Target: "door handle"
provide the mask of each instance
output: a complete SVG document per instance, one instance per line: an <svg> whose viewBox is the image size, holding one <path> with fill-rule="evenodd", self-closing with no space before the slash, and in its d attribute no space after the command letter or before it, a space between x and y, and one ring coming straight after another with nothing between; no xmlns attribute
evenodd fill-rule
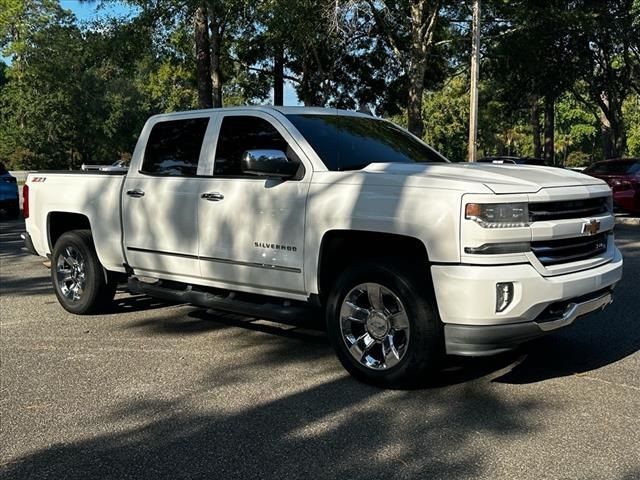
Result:
<svg viewBox="0 0 640 480"><path fill-rule="evenodd" d="M202 193L201 198L209 201L220 201L224 199L224 195L218 192L210 192L206 193Z"/></svg>
<svg viewBox="0 0 640 480"><path fill-rule="evenodd" d="M135 198L139 198L144 196L145 194L145 192L143 190L139 189L134 189L132 190L128 190L126 193L127 195Z"/></svg>

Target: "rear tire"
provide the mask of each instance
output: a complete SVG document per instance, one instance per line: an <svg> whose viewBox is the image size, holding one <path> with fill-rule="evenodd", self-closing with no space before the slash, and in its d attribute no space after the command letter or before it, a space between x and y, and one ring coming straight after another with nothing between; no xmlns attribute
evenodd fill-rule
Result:
<svg viewBox="0 0 640 480"><path fill-rule="evenodd" d="M429 376L440 368L444 355L443 327L438 315L432 287L427 269L421 269L401 259L382 259L362 262L349 267L339 276L327 299L326 318L329 338L344 368L355 377L365 382L386 387L408 387L423 383Z"/></svg>
<svg viewBox="0 0 640 480"><path fill-rule="evenodd" d="M90 230L72 230L61 235L54 246L51 258L51 276L57 298L64 309L75 314L88 314L106 310L110 305L114 297L117 284L102 267L98 258Z"/></svg>

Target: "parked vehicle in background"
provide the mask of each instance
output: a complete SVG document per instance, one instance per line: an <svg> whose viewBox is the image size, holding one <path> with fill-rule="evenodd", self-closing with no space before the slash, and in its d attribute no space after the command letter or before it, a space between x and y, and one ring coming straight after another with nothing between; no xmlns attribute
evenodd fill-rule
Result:
<svg viewBox="0 0 640 480"><path fill-rule="evenodd" d="M547 164L543 159L532 157L503 156L491 156L480 159L476 162L485 163L521 165L552 166Z"/></svg>
<svg viewBox="0 0 640 480"><path fill-rule="evenodd" d="M493 355L567 325L612 302L612 289L622 276L622 257L614 242L611 189L601 180L566 170L525 165L516 168L474 163L453 164L410 133L382 119L338 109L239 107L157 115L148 120L138 140L128 172L31 172L24 187L25 245L32 253L51 256L51 277L58 300L70 313L85 314L105 308L113 300L117 281L126 280L132 292L263 318L301 321L316 312L325 315L328 335L343 365L355 377L381 385L408 384L438 369L445 353L470 356Z"/></svg>
<svg viewBox="0 0 640 480"><path fill-rule="evenodd" d="M0 209L4 209L8 217L12 218L16 218L20 215L19 194L16 178L10 174L2 163L0 163Z"/></svg>
<svg viewBox="0 0 640 480"><path fill-rule="evenodd" d="M640 214L640 158L618 158L597 162L585 169L583 173L606 181L613 191L613 198L614 204L625 211L636 215Z"/></svg>
<svg viewBox="0 0 640 480"><path fill-rule="evenodd" d="M129 162L125 160L119 160L110 165L102 165L98 164L92 165L83 164L81 167L81 170L86 171L123 172L127 172L129 167Z"/></svg>

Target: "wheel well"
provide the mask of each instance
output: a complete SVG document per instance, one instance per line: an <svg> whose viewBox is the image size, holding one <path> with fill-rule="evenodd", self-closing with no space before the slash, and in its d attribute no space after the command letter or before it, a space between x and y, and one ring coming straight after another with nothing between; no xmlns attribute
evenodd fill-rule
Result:
<svg viewBox="0 0 640 480"><path fill-rule="evenodd" d="M52 250L59 237L66 232L78 229L91 229L89 220L85 215L73 213L61 212L51 212L48 217L48 232L50 249Z"/></svg>
<svg viewBox="0 0 640 480"><path fill-rule="evenodd" d="M328 232L324 235L320 249L318 272L319 291L321 298L326 295L337 277L349 264L362 259L376 257L397 257L409 259L417 264L424 265L426 270L429 261L427 251L423 242L416 238L403 235L364 231L339 230Z"/></svg>

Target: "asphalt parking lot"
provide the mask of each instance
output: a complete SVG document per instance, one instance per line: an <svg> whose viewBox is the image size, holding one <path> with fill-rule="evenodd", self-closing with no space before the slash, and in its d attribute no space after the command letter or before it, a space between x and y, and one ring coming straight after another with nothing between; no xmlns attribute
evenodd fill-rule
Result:
<svg viewBox="0 0 640 480"><path fill-rule="evenodd" d="M412 391L382 390L359 383L347 375L333 354L322 331L211 312L185 305L171 305L120 291L113 312L100 316L72 317L57 304L43 260L23 253L18 235L24 228L23 223L0 220L0 302L1 398L0 479L239 478L375 479L388 478L640 479L640 228L618 228L616 238L625 258L625 271L613 305L565 330L532 343L515 353L488 360L455 361L431 386Z"/></svg>

